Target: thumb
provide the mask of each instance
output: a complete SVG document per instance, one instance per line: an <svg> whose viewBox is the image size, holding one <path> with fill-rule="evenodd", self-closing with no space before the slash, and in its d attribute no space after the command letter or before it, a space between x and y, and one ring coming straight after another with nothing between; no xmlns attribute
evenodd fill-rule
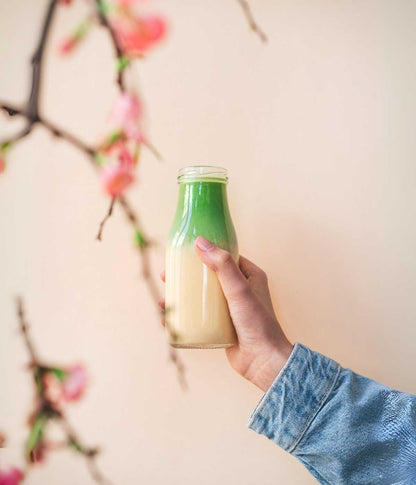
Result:
<svg viewBox="0 0 416 485"><path fill-rule="evenodd" d="M196 240L196 251L202 262L211 269L215 271L222 287L225 297L229 301L239 297L246 292L249 288L248 282L240 270L237 264L229 252L214 245L210 241L200 236Z"/></svg>

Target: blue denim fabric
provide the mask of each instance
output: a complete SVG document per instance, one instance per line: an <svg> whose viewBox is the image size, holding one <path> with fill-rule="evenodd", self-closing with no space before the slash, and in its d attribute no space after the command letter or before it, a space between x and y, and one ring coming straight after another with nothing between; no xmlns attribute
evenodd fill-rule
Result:
<svg viewBox="0 0 416 485"><path fill-rule="evenodd" d="M300 460L319 482L326 485L346 484L351 485L371 484L378 485L416 485L416 396L396 391L342 367L338 363L323 355L297 343L286 364L264 396L248 421L248 427L265 436Z"/></svg>

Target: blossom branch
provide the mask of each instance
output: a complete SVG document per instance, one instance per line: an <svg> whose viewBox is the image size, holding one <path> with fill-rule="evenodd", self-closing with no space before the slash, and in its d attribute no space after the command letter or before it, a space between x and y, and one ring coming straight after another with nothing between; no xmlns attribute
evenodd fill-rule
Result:
<svg viewBox="0 0 416 485"><path fill-rule="evenodd" d="M118 198L112 198L108 212L102 221L101 221L97 239L101 240L102 232L105 223L111 215L116 201L119 203L128 221L135 231L136 236L140 236L137 246L141 257L141 273L147 285L153 301L159 312L158 303L161 297L156 281L151 270L151 265L148 250L150 242L147 236L145 236L138 216L125 196L121 196ZM54 124L40 117L37 122L43 126L55 136L61 138L82 151L88 156L94 168L98 169L94 159L95 150L70 133L60 128ZM185 372L185 367L176 349L169 347L169 358L171 362L176 368L179 382L183 390L187 388ZM29 116L26 112L14 106L4 104L0 102L0 107L13 115Z"/></svg>
<svg viewBox="0 0 416 485"><path fill-rule="evenodd" d="M26 126L23 130L5 141L1 145L5 143L11 143L20 140L29 134L32 130L34 126L39 120L39 102L41 82L41 75L44 52L48 36L54 15L59 0L50 0L42 27L39 41L31 60L32 69L31 78L31 88L25 112L25 116L27 121ZM22 110L17 109L6 105L2 103L1 108L7 111L10 116L17 114L23 114Z"/></svg>
<svg viewBox="0 0 416 485"><path fill-rule="evenodd" d="M48 394L48 387L45 383L45 377L50 374L60 376L59 379L66 379L66 370L50 366L40 361L30 336L22 299L18 297L17 302L17 312L19 328L29 355L31 359L30 367L33 373L36 389L35 407L31 416L32 428L26 446L29 465L42 458L45 450L54 451L65 449L72 449L82 455L86 460L90 474L96 483L103 485L112 485L99 469L96 460L100 450L96 447L87 447L83 444L76 431L70 424L62 409L61 405ZM46 426L50 419L57 421L64 432L66 440L62 442L46 442L44 437Z"/></svg>
<svg viewBox="0 0 416 485"><path fill-rule="evenodd" d="M256 22L250 8L249 4L247 0L237 0L241 7L248 23L250 28L253 32L257 34L261 41L265 43L269 40L264 32Z"/></svg>
<svg viewBox="0 0 416 485"><path fill-rule="evenodd" d="M110 203L108 210L105 216L100 223L98 232L96 238L97 240L101 241L102 239L102 234L104 226L107 220L111 217L116 199L116 197L112 197Z"/></svg>
<svg viewBox="0 0 416 485"><path fill-rule="evenodd" d="M116 59L121 62L124 57L124 54L119 45L114 31L110 23L104 10L102 0L94 0L95 2L96 13L100 23L108 32L114 48ZM117 83L121 91L124 92L126 89L124 75L125 69L118 69L117 79Z"/></svg>
<svg viewBox="0 0 416 485"><path fill-rule="evenodd" d="M23 116L26 120L26 125L24 129L1 143L1 147L5 146L22 139L31 133L35 125L40 124L54 136L64 140L86 154L94 169L98 169L95 158L96 150L68 131L61 128L41 115L39 103L42 83L42 68L45 49L58 0L50 0L42 27L39 41L31 61L32 65L31 88L29 97L25 107L21 108L9 103L0 101L0 108L7 112L11 116ZM141 271L157 309L159 309L158 302L161 298L156 281L152 274L148 250L148 238L144 234L137 215L126 198L123 196L112 200L108 211L100 225L97 239L101 240L102 231L105 223L111 215L116 201L118 201L128 220L135 230L136 236L139 235L138 247L142 262ZM95 0L96 11L100 22L108 31L113 44L116 56L119 60L123 57L123 53L119 45L114 31L104 11L100 0ZM169 349L170 361L176 365L179 380L182 386L185 381L184 366L175 349ZM124 69L118 71L117 83L121 91L125 90ZM160 159L160 155L148 140L144 140L144 144Z"/></svg>
<svg viewBox="0 0 416 485"><path fill-rule="evenodd" d="M95 150L71 133L61 128L38 114L34 119L28 110L22 109L8 103L0 101L0 109L4 110L10 116L21 116L26 118L28 125L25 133L19 133L13 137L5 139L2 143L11 143L14 141L20 140L31 132L35 124L41 125L53 135L56 137L61 138L65 140L92 158L95 154Z"/></svg>
<svg viewBox="0 0 416 485"><path fill-rule="evenodd" d="M24 308L22 298L18 297L16 302L17 308L18 319L20 331L23 337L25 344L27 350L29 354L31 359L31 363L34 365L38 365L39 363L33 344L29 336L28 330L28 326L25 317Z"/></svg>

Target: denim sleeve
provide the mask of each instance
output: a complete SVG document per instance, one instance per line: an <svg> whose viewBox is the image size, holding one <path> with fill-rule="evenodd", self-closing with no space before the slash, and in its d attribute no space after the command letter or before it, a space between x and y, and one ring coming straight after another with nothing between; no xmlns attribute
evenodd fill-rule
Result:
<svg viewBox="0 0 416 485"><path fill-rule="evenodd" d="M285 365L250 417L248 427L268 438L298 459L320 483L327 485L349 484L416 485L416 396L396 391L342 367L336 362L298 343Z"/></svg>

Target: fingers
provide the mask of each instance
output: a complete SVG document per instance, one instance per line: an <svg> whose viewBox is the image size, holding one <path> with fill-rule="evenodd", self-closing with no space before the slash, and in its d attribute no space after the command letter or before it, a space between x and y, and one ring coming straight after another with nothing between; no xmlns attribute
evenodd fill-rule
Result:
<svg viewBox="0 0 416 485"><path fill-rule="evenodd" d="M261 282L267 283L267 275L263 270L248 259L240 255L239 262L239 266L241 271L246 278L250 280L255 280Z"/></svg>
<svg viewBox="0 0 416 485"><path fill-rule="evenodd" d="M239 297L243 293L249 289L247 281L243 274L229 252L213 245L213 244L201 236L196 239L196 249L199 256L204 264L216 272L225 296L227 300Z"/></svg>
<svg viewBox="0 0 416 485"><path fill-rule="evenodd" d="M262 269L246 258L241 255L239 262L241 271L247 279L250 286L253 291L257 297L267 310L269 314L275 317L274 309L269 290L268 285L267 275Z"/></svg>

